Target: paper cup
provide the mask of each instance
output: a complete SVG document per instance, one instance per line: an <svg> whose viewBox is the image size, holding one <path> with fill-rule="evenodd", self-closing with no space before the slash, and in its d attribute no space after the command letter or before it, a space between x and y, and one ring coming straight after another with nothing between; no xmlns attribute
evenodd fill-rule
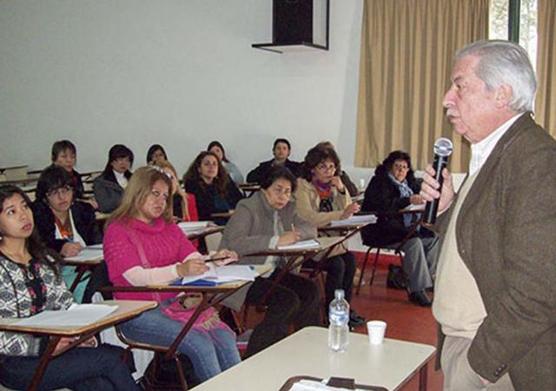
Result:
<svg viewBox="0 0 556 391"><path fill-rule="evenodd" d="M375 320L367 322L367 328L369 340L370 344L374 345L378 345L383 343L386 327L386 322L378 320Z"/></svg>

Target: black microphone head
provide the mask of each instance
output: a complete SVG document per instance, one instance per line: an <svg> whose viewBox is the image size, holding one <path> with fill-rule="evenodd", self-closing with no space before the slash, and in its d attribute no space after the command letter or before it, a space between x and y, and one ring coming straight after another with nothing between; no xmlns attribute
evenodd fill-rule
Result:
<svg viewBox="0 0 556 391"><path fill-rule="evenodd" d="M433 150L436 155L444 157L447 157L451 155L453 151L453 144L450 139L442 137L436 140L434 146Z"/></svg>

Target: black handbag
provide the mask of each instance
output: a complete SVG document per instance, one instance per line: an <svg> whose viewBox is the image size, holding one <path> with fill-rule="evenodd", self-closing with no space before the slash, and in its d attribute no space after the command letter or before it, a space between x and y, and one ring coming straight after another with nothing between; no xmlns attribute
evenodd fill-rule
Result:
<svg viewBox="0 0 556 391"><path fill-rule="evenodd" d="M407 278L403 270L400 266L390 264L387 277L387 287L394 289L407 289Z"/></svg>

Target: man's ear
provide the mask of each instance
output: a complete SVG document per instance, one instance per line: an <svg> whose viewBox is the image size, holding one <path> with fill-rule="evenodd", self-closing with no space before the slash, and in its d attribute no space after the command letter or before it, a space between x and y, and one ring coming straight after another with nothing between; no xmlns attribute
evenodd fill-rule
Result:
<svg viewBox="0 0 556 391"><path fill-rule="evenodd" d="M508 106L513 97L513 90L511 86L507 84L503 84L497 88L495 98L497 107L502 108Z"/></svg>

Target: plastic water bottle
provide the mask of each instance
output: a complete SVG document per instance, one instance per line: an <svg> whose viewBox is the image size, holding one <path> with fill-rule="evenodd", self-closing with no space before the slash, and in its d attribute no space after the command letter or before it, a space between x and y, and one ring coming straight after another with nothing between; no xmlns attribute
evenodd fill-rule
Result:
<svg viewBox="0 0 556 391"><path fill-rule="evenodd" d="M344 292L341 288L335 291L335 299L329 304L329 328L328 345L331 350L340 352L345 351L348 345L349 331L349 303L344 298Z"/></svg>

